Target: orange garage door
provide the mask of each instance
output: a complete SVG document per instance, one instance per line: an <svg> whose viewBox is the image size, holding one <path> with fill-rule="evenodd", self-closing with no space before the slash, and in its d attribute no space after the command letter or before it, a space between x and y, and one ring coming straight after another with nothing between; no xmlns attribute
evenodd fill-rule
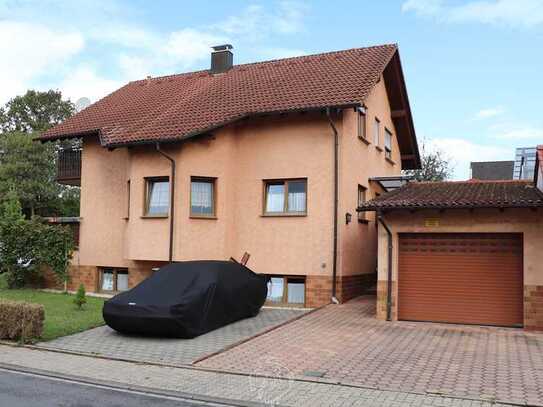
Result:
<svg viewBox="0 0 543 407"><path fill-rule="evenodd" d="M399 319L405 320L509 326L520 326L523 322L523 248L522 235L516 234L400 234L399 240L398 313Z"/></svg>

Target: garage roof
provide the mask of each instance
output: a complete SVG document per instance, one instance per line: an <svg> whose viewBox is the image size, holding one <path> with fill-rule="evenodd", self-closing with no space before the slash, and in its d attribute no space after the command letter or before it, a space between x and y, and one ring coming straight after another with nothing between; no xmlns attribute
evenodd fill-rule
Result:
<svg viewBox="0 0 543 407"><path fill-rule="evenodd" d="M537 189L531 181L489 181L471 180L458 182L412 182L396 190L386 193L379 197L368 202L364 205L359 206L358 211L370 211L396 209L423 209L472 208L506 208L543 207L543 192Z"/></svg>

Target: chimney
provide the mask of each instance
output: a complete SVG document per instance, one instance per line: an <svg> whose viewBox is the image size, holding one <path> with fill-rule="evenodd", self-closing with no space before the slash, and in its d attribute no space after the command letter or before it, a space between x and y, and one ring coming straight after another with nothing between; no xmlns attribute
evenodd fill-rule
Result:
<svg viewBox="0 0 543 407"><path fill-rule="evenodd" d="M222 73L228 71L233 65L233 54L231 50L233 47L229 44L225 44L223 45L213 46L212 48L213 50L211 54L211 66L210 73L215 74Z"/></svg>

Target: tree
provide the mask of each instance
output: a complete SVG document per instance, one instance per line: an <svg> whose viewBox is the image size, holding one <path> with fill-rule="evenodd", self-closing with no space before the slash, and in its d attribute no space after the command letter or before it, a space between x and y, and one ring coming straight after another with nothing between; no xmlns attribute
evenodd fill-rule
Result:
<svg viewBox="0 0 543 407"><path fill-rule="evenodd" d="M62 96L60 91L50 90L46 92L41 92L33 90L28 90L25 95L15 97L8 102L4 108L0 109L0 132L9 132L13 131L29 133L41 132L46 130L72 116L75 111L75 106L71 101L62 100Z"/></svg>
<svg viewBox="0 0 543 407"><path fill-rule="evenodd" d="M83 305L87 302L85 289L83 284L80 284L76 293L75 297L73 301L76 306L81 310Z"/></svg>
<svg viewBox="0 0 543 407"><path fill-rule="evenodd" d="M449 158L446 157L442 150L436 148L429 151L426 146L426 144L423 140L421 151L422 149L421 162L421 169L415 170L405 170L403 174L411 176L417 181L443 181L451 177L453 169Z"/></svg>
<svg viewBox="0 0 543 407"><path fill-rule="evenodd" d="M60 148L73 145L73 142L53 143L40 143L32 140L40 133L59 123L72 115L75 110L74 105L68 100L62 100L61 92L52 90L45 92L39 92L30 89L24 96L17 96L9 101L4 108L0 108L0 202L4 198L7 191L12 190L17 194L25 212L30 216L36 213L45 216L55 215L66 216L79 216L79 188L59 185L55 178L57 153Z"/></svg>
<svg viewBox="0 0 543 407"><path fill-rule="evenodd" d="M10 191L16 194L25 210L31 216L37 213L48 215L51 210L59 206L62 189L55 179L55 146L51 144L35 142L29 135L18 132L12 132L0 136L0 197L4 197Z"/></svg>

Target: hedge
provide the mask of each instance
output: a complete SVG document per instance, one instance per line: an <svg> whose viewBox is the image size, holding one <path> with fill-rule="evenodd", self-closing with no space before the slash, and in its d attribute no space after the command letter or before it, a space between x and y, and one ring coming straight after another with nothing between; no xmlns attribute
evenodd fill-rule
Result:
<svg viewBox="0 0 543 407"><path fill-rule="evenodd" d="M17 301L0 300L0 339L18 340L22 342L29 342L42 336L45 314L43 305Z"/></svg>

